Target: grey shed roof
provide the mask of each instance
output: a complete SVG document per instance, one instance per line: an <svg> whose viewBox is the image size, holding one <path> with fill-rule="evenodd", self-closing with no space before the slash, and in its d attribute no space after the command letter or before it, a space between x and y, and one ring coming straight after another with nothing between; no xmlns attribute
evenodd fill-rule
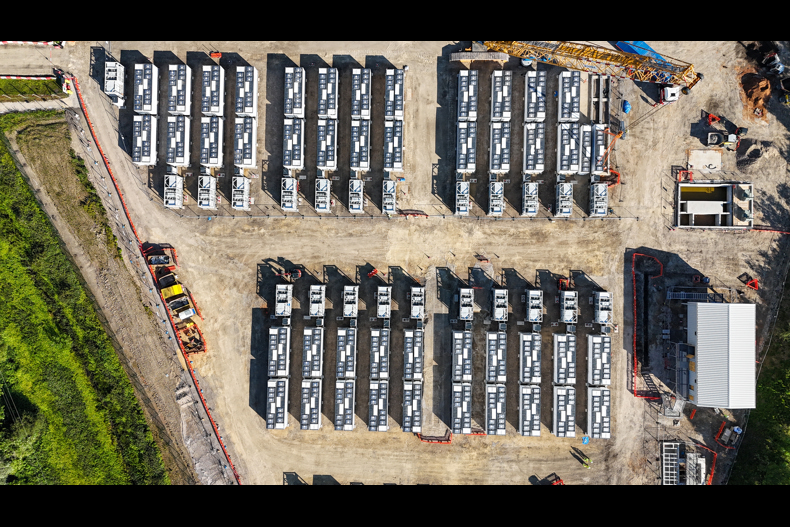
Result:
<svg viewBox="0 0 790 527"><path fill-rule="evenodd" d="M423 356L424 352L423 341L424 334L423 330L414 330L408 329L404 331L404 369L403 376L405 380L423 380Z"/></svg>
<svg viewBox="0 0 790 527"><path fill-rule="evenodd" d="M486 431L487 435L505 435L506 431L506 389L504 384L488 384L485 386L486 400Z"/></svg>
<svg viewBox="0 0 790 527"><path fill-rule="evenodd" d="M478 77L478 70L461 70L458 75L458 108L457 121L475 121L477 118Z"/></svg>
<svg viewBox="0 0 790 527"><path fill-rule="evenodd" d="M351 158L350 165L353 170L364 171L368 170L370 165L369 157L370 145L370 120L352 120L351 125Z"/></svg>
<svg viewBox="0 0 790 527"><path fill-rule="evenodd" d="M519 389L520 399L520 403L519 414L520 412L519 431L522 436L529 436L536 437L540 436L541 398L540 386L525 385L521 385Z"/></svg>
<svg viewBox="0 0 790 527"><path fill-rule="evenodd" d="M404 73L403 69L387 69L385 76L385 119L389 120L393 119L402 120L404 116Z"/></svg>
<svg viewBox="0 0 790 527"><path fill-rule="evenodd" d="M451 397L452 410L451 419L451 429L453 434L471 434L472 388L471 383L453 383Z"/></svg>
<svg viewBox="0 0 790 527"><path fill-rule="evenodd" d="M554 386L553 423L553 432L556 437L575 437L575 416L576 412L575 391L575 387L561 386Z"/></svg>
<svg viewBox="0 0 790 527"><path fill-rule="evenodd" d="M354 429L355 425L355 380L337 380L335 387L335 430L350 431Z"/></svg>
<svg viewBox="0 0 790 527"><path fill-rule="evenodd" d="M492 74L491 109L491 121L509 121L511 117L512 83L512 71L495 70Z"/></svg>
<svg viewBox="0 0 790 527"><path fill-rule="evenodd" d="M323 342L324 332L324 327L316 327L312 328L306 327L303 334L303 349L302 372L303 378L317 378L322 376L324 346Z"/></svg>
<svg viewBox="0 0 790 527"><path fill-rule="evenodd" d="M189 139L190 119L182 115L167 117L167 130L166 163L176 166L188 166L189 162Z"/></svg>
<svg viewBox="0 0 790 527"><path fill-rule="evenodd" d="M290 327L273 327L269 329L269 355L268 374L270 378L281 377L287 377L289 373L290 345Z"/></svg>
<svg viewBox="0 0 790 527"><path fill-rule="evenodd" d="M336 377L339 379L354 379L356 375L356 328L338 328L337 333Z"/></svg>
<svg viewBox="0 0 790 527"><path fill-rule="evenodd" d="M453 343L452 361L453 359L452 374L453 382L471 382L472 378L472 331L454 331L452 335Z"/></svg>
<svg viewBox="0 0 790 527"><path fill-rule="evenodd" d="M573 174L578 173L581 167L580 162L580 154L581 150L580 139L580 125L577 123L561 123L558 125L557 158L557 173L562 174Z"/></svg>
<svg viewBox="0 0 790 527"><path fill-rule="evenodd" d="M553 381L557 384L576 384L576 337L573 333L561 334L554 333L554 374Z"/></svg>
<svg viewBox="0 0 790 527"><path fill-rule="evenodd" d="M178 114L189 115L190 110L191 90L191 69L187 66L183 64L177 65L170 65L168 72L168 111L172 114Z"/></svg>
<svg viewBox="0 0 790 527"><path fill-rule="evenodd" d="M258 89L257 74L256 68L249 66L238 66L236 72L236 83L235 110L237 114L253 117L257 117L257 93Z"/></svg>
<svg viewBox="0 0 790 527"><path fill-rule="evenodd" d="M256 166L257 133L256 126L256 119L249 117L244 117L235 119L234 138L234 163L239 166Z"/></svg>
<svg viewBox="0 0 790 527"><path fill-rule="evenodd" d="M502 121L500 122L492 122L490 126L490 162L489 171L492 173L507 173L510 169L510 154L511 144L510 121Z"/></svg>
<svg viewBox="0 0 790 527"><path fill-rule="evenodd" d="M606 335L588 335L587 365L588 373L587 384L595 386L607 386L611 384L611 337Z"/></svg>
<svg viewBox="0 0 790 527"><path fill-rule="evenodd" d="M322 379L304 379L301 385L301 404L300 429L305 430L316 430L321 428Z"/></svg>
<svg viewBox="0 0 790 527"><path fill-rule="evenodd" d="M335 68L319 68L318 106L318 117L328 119L337 119L337 99L338 77L338 70Z"/></svg>
<svg viewBox="0 0 790 527"><path fill-rule="evenodd" d="M388 408L389 386L387 381L371 381L370 385L369 400L369 414L368 431L386 432L389 428L388 423Z"/></svg>
<svg viewBox="0 0 790 527"><path fill-rule="evenodd" d="M457 122L457 150L456 171L463 173L473 173L476 168L476 155L477 125L473 120L468 122Z"/></svg>
<svg viewBox="0 0 790 527"><path fill-rule="evenodd" d="M756 315L755 304L688 303L688 325L689 343L695 347L696 377L694 402L697 406L736 409L745 409L756 408L755 351ZM691 377L689 383L693 385Z"/></svg>
<svg viewBox="0 0 790 527"><path fill-rule="evenodd" d="M546 114L546 70L539 70L537 71L528 71L525 80L526 85L525 94L525 111L524 122L544 122Z"/></svg>
<svg viewBox="0 0 790 527"><path fill-rule="evenodd" d="M270 379L267 383L267 406L266 429L285 429L288 425L288 386L289 382L287 378L284 379Z"/></svg>
<svg viewBox="0 0 790 527"><path fill-rule="evenodd" d="M506 383L507 332L487 332L486 338L487 344L486 383Z"/></svg>
<svg viewBox="0 0 790 527"><path fill-rule="evenodd" d="M398 172L403 170L403 120L398 120L385 122L384 160L384 169L387 171Z"/></svg>
<svg viewBox="0 0 790 527"><path fill-rule="evenodd" d="M524 146L523 151L524 155L523 170L523 174L538 174L543 172L545 168L545 123L540 122L534 123L524 123Z"/></svg>
<svg viewBox="0 0 790 527"><path fill-rule="evenodd" d="M414 381L404 380L403 397L404 397L403 408L403 422L402 431L407 432L421 433L423 386L422 381Z"/></svg>
<svg viewBox="0 0 790 527"><path fill-rule="evenodd" d="M336 136L337 121L333 119L324 120L319 118L317 129L318 133L317 142L317 158L316 165L318 169L330 171L337 169L336 149L337 135Z"/></svg>
<svg viewBox="0 0 790 527"><path fill-rule="evenodd" d="M370 120L370 111L371 105L370 101L371 87L371 70L366 68L362 69L357 68L352 70L352 108L351 115L352 119L359 119Z"/></svg>
<svg viewBox="0 0 790 527"><path fill-rule="evenodd" d="M370 378L373 379L385 380L389 379L389 343L390 329L371 328L371 335L370 362Z"/></svg>
<svg viewBox="0 0 790 527"><path fill-rule="evenodd" d="M541 337L540 333L527 333L523 332L519 333L520 351L520 382L524 384L540 384L541 380Z"/></svg>
<svg viewBox="0 0 790 527"><path fill-rule="evenodd" d="M607 439L611 438L611 403L610 390L605 388L588 387L587 432L592 439Z"/></svg>

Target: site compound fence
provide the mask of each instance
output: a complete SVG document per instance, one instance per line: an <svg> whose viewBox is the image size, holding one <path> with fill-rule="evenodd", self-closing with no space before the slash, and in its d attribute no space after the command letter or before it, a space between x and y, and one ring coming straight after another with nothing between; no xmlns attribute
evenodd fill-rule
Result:
<svg viewBox="0 0 790 527"><path fill-rule="evenodd" d="M84 98L77 78L73 76L73 80L81 107L95 144L101 156L123 208L124 214L137 241L140 256L144 258L144 254L140 237L136 229L107 157L98 141L98 137L88 113ZM241 485L241 479L233 463L222 438L219 433L217 425L210 412L208 404L204 397L198 381L193 370L189 356L186 352L178 334L174 321L168 309L164 309L168 314L172 329L180 348L188 370L205 411L210 421L216 437L231 468L237 483ZM148 266L151 277L156 284L156 279L152 267ZM160 290L159 292L162 303L166 305Z"/></svg>

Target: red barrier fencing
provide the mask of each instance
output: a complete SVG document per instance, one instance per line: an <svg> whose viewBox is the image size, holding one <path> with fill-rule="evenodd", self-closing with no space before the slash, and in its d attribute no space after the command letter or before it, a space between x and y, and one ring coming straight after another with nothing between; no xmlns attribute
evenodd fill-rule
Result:
<svg viewBox="0 0 790 527"><path fill-rule="evenodd" d="M189 372L197 389L199 397L213 428L216 437L231 468L237 483L241 484L240 477L234 465L223 441L218 431L217 425L210 413L208 405L203 395L193 369L189 356L186 352L178 336L174 321L170 313L161 291L158 291L170 321L174 336L178 343ZM82 110L88 125L95 144L101 155L122 205L127 220L138 242L138 248L144 259L145 254L142 248L142 242L134 226L124 199L111 168L110 163L102 149L87 110L78 80L73 78L74 85L76 89ZM150 274L156 284L156 279L152 267L147 265ZM206 341L199 329L195 326L201 336L207 352ZM175 249L173 249L174 259L175 261Z"/></svg>

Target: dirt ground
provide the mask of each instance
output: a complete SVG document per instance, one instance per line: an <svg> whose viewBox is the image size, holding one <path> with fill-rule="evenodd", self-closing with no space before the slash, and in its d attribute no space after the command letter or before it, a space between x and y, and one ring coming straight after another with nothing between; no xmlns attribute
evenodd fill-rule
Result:
<svg viewBox="0 0 790 527"><path fill-rule="evenodd" d="M203 312L210 353L194 358L204 391L244 483L281 483L288 472L311 482L311 476L330 477L341 483L536 483L554 471L568 483L657 483L655 421L649 405L631 395L633 316L630 258L634 250L669 260L674 258L715 279L718 287L742 288L736 277L745 271L761 279L761 288L751 298L758 303L759 335L763 340L786 266L783 235L764 232L729 233L673 229L675 167L685 166L687 149L699 148L707 133L704 120L707 110L743 125L738 69L751 66L740 43L672 42L650 44L657 50L693 63L706 77L688 95L660 110L618 142L612 159L624 177L610 198L614 219L588 221L584 178L576 185L574 217L568 221L546 222L546 205L554 204L551 183L541 189L541 219L513 219L520 207L521 126L514 126L507 214L501 220L445 218L453 199L456 73L459 68L448 56L469 44L420 42L333 43L330 51L321 43L223 43L223 59L249 63L259 69L259 138L260 178L253 182L254 216L281 216L276 182L281 172L282 96L281 67L291 62L308 68L308 87L319 65L341 66L340 160L347 161L343 143L348 69L356 64L374 68L373 146L368 218L316 220L305 205L305 218L232 218L223 210L194 219L197 209L185 209L184 217L163 208L157 173L132 166L118 132L128 125L128 116L112 107L89 75L96 56L88 42L65 48L61 65L78 76L101 141L120 180L133 220L143 240L171 243L178 249L181 279L190 286ZM402 356L397 340L391 345L393 376L389 433L367 433L368 348L370 307L376 282L365 275L370 266L390 272L399 311L405 307L404 289L412 278L428 287L424 421L427 432L442 433L448 424L449 358L454 276L467 281L477 253L488 255L493 266L484 273L471 271L483 284L476 296L474 418L480 423L484 357L481 346L492 278L510 288L511 317L508 326L508 381L507 436L495 437L456 437L450 446L428 445L399 430ZM265 430L266 341L262 333L271 323L260 310L271 300L271 269L301 264L316 281L329 280L331 305L339 301L339 284L360 274L361 298L357 406L357 430L343 433L333 431L334 333L340 324L328 310L322 431L308 432L298 429L302 318L297 307L292 332L290 426L285 432ZM577 386L577 438L560 440L551 434L550 347L551 321L557 318L554 275L568 275L573 269L581 292L580 323L591 318L591 308L584 300L596 286L615 293L614 318L620 329L613 341L613 439L584 445L586 397L581 378ZM694 176L755 183L755 225L787 226L788 111L771 100L766 121L749 122L749 143L724 155L724 173ZM381 168L381 86L382 65L408 66L405 144L406 184L399 184L399 208L421 208L432 215L426 219L386 219L379 216ZM517 435L515 342L523 307L519 290L541 279L547 311L543 332L542 437L528 439ZM184 61L190 65L208 62L203 43L112 42L113 55L122 60ZM616 93L634 107L627 119L634 123L658 98L657 86L620 82ZM684 433L712 445L718 422L696 418L684 421ZM514 58L505 67L514 70L513 125L520 124L523 107L523 69ZM490 64L480 66L480 127L487 130ZM314 153L315 95L308 97L307 167ZM486 181L488 133L478 135L478 180ZM591 330L578 324L580 378L586 371L586 333ZM556 101L549 96L547 138L555 140ZM347 172L340 171L337 214L343 217ZM471 190L478 209L487 210L485 184ZM593 468L586 471L572 454L575 446L593 459ZM552 183L556 155L548 144L546 181ZM297 288L297 301L306 302L307 277ZM409 325L393 312L394 334ZM315 172L308 167L306 188L310 188ZM556 83L556 68L548 68L550 82ZM724 477L717 463L716 484ZM220 182L221 193L231 183ZM313 200L308 190L302 202Z"/></svg>

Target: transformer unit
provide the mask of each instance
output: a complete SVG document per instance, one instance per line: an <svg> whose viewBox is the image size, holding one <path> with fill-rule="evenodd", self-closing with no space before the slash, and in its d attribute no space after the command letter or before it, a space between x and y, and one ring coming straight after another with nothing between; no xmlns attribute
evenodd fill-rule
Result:
<svg viewBox="0 0 790 527"><path fill-rule="evenodd" d="M164 184L164 206L168 208L179 209L183 208L183 177L175 173L169 173L165 175Z"/></svg>
<svg viewBox="0 0 790 527"><path fill-rule="evenodd" d="M556 206L555 217L570 217L573 210L573 186L571 183L558 181L556 185Z"/></svg>
<svg viewBox="0 0 790 527"><path fill-rule="evenodd" d="M592 183L590 186L590 217L605 217L608 212L608 183Z"/></svg>
<svg viewBox="0 0 790 527"><path fill-rule="evenodd" d="M124 108L125 102L125 67L119 62L105 62L104 92L110 99L112 103L120 108Z"/></svg>
<svg viewBox="0 0 790 527"><path fill-rule="evenodd" d="M358 296L359 286L353 285L348 285L344 287L343 300L343 316L346 318L357 318L358 310Z"/></svg>
<svg viewBox="0 0 790 527"><path fill-rule="evenodd" d="M331 210L331 182L328 178L318 177L315 182L315 210L319 213L329 213Z"/></svg>
<svg viewBox="0 0 790 527"><path fill-rule="evenodd" d="M389 319L391 312L391 296L392 286L379 286L377 293L377 318Z"/></svg>
<svg viewBox="0 0 790 527"><path fill-rule="evenodd" d="M305 106L304 99L305 85L304 68L296 67L285 67L285 73L284 96L284 116L295 119L304 119L305 115Z"/></svg>
<svg viewBox="0 0 790 527"><path fill-rule="evenodd" d="M284 176L281 180L281 208L287 212L298 212L297 179Z"/></svg>
<svg viewBox="0 0 790 527"><path fill-rule="evenodd" d="M473 318L474 306L473 293L473 289L469 288L462 288L459 292L460 309L459 314L459 319L465 321L471 321Z"/></svg>
<svg viewBox="0 0 790 527"><path fill-rule="evenodd" d="M410 319L423 320L425 317L425 287L411 287L411 312Z"/></svg>
<svg viewBox="0 0 790 527"><path fill-rule="evenodd" d="M594 322L601 325L606 326L613 324L613 313L612 294L609 292L596 292L594 294L595 316Z"/></svg>
<svg viewBox="0 0 790 527"><path fill-rule="evenodd" d="M311 285L309 293L309 316L312 317L323 318L325 313L325 305L326 285Z"/></svg>
<svg viewBox="0 0 790 527"><path fill-rule="evenodd" d="M212 210L216 210L216 202L217 198L216 193L216 178L209 175L198 175L198 207L203 209Z"/></svg>
<svg viewBox="0 0 790 527"><path fill-rule="evenodd" d="M382 213L389 215L394 215L396 212L396 182L394 181L385 179L383 183L382 200Z"/></svg>
<svg viewBox="0 0 790 527"><path fill-rule="evenodd" d="M364 213L364 180L352 178L349 182L349 212L354 214Z"/></svg>
<svg viewBox="0 0 790 527"><path fill-rule="evenodd" d="M538 194L539 184L536 182L528 182L523 183L523 199L522 216L536 216L539 210L539 201Z"/></svg>
<svg viewBox="0 0 790 527"><path fill-rule="evenodd" d="M489 185L489 216L502 216L505 206L504 201L504 183L502 182L492 181Z"/></svg>
<svg viewBox="0 0 790 527"><path fill-rule="evenodd" d="M456 203L455 214L465 216L469 215L470 201L469 197L470 191L470 183L463 181L456 181Z"/></svg>
<svg viewBox="0 0 790 527"><path fill-rule="evenodd" d="M543 293L541 289L534 290L526 289L527 309L527 321L539 324L543 321Z"/></svg>
<svg viewBox="0 0 790 527"><path fill-rule="evenodd" d="M250 211L250 179L242 175L235 175L232 179L232 188L231 205L234 210Z"/></svg>
<svg viewBox="0 0 790 527"><path fill-rule="evenodd" d="M575 291L569 291L565 290L560 292L560 321L567 324L574 324L577 322L578 310L578 293Z"/></svg>
<svg viewBox="0 0 790 527"><path fill-rule="evenodd" d="M492 312L494 320L498 322L505 322L508 318L508 291L505 289L494 289L492 292Z"/></svg>
<svg viewBox="0 0 790 527"><path fill-rule="evenodd" d="M291 317L292 307L293 284L279 284L276 286L275 309L275 316L286 317Z"/></svg>

